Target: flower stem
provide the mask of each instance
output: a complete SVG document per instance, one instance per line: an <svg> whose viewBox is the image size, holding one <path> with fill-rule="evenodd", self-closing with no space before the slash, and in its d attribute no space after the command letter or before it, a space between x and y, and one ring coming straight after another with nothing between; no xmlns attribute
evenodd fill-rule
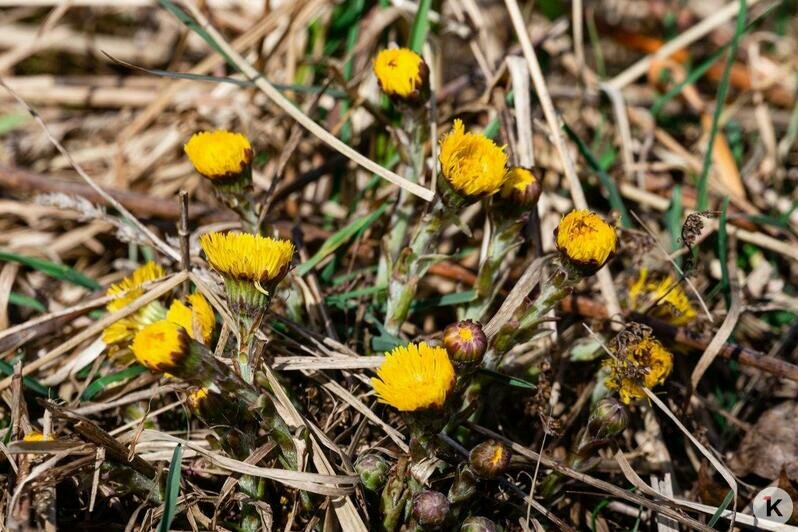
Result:
<svg viewBox="0 0 798 532"><path fill-rule="evenodd" d="M502 217L494 220L495 231L492 235L485 257L481 264L475 287L476 299L469 304L465 311L465 319L480 320L489 309L500 289L499 279L500 275L500 266L504 260L522 241L520 234L523 226L523 221L519 219L510 219Z"/></svg>
<svg viewBox="0 0 798 532"><path fill-rule="evenodd" d="M402 325L406 320L419 283L431 264L431 260L423 256L430 254L431 249L435 246L444 226L444 221L446 213L443 203L438 199L427 213L421 218L419 225L409 246L403 250L395 264L389 286L385 323L385 328L389 334L397 335Z"/></svg>

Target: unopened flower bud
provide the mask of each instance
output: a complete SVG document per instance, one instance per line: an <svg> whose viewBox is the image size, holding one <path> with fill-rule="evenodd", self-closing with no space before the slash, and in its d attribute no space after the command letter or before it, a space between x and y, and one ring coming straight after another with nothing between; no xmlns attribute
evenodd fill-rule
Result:
<svg viewBox="0 0 798 532"><path fill-rule="evenodd" d="M413 498L412 507L413 516L421 527L434 528L440 527L445 521L448 515L450 505L448 500L445 495L437 491L426 490L419 493Z"/></svg>
<svg viewBox="0 0 798 532"><path fill-rule="evenodd" d="M459 365L475 365L481 362L487 348L487 339L480 324L471 320L463 320L450 325L445 328L443 332L443 344L453 362Z"/></svg>
<svg viewBox="0 0 798 532"><path fill-rule="evenodd" d="M603 220L599 215L587 210L574 210L565 215L561 220L555 232L555 244L561 255L573 270L577 271L584 275L592 275L602 268L614 254L617 246L617 238L614 227Z"/></svg>
<svg viewBox="0 0 798 532"><path fill-rule="evenodd" d="M360 477L361 481L366 488L371 491L377 491L385 484L390 467L386 460L382 456L375 454L366 454L358 459L354 467Z"/></svg>
<svg viewBox="0 0 798 532"><path fill-rule="evenodd" d="M605 397L596 402L591 411L587 428L589 435L594 439L606 439L614 436L622 432L628 426L629 418L626 408L618 400L613 397Z"/></svg>
<svg viewBox="0 0 798 532"><path fill-rule="evenodd" d="M471 466L477 474L483 477L493 477L506 471L510 463L511 455L511 450L504 443L494 440L488 440L474 447L469 454L469 462Z"/></svg>
<svg viewBox="0 0 798 532"><path fill-rule="evenodd" d="M477 480L473 470L469 466L465 466L458 469L449 491L448 498L451 504L460 504L472 498L476 492Z"/></svg>
<svg viewBox="0 0 798 532"><path fill-rule="evenodd" d="M506 200L513 205L519 207L533 207L537 202L541 193L541 186L538 178L532 169L527 168L520 166L513 166L507 172L505 176L505 180L500 192L502 199Z"/></svg>
<svg viewBox="0 0 798 532"><path fill-rule="evenodd" d="M471 516L464 520L460 528L460 532L496 532L498 529L494 522L484 517L478 516Z"/></svg>

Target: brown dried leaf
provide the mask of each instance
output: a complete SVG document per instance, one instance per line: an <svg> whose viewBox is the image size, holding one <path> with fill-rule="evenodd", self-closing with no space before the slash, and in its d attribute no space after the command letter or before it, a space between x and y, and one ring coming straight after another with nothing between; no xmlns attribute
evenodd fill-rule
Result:
<svg viewBox="0 0 798 532"><path fill-rule="evenodd" d="M764 412L754 426L745 436L731 464L737 474L742 475L753 473L769 480L776 479L783 469L790 478L798 478L798 425L794 424L798 413L798 401L786 401Z"/></svg>

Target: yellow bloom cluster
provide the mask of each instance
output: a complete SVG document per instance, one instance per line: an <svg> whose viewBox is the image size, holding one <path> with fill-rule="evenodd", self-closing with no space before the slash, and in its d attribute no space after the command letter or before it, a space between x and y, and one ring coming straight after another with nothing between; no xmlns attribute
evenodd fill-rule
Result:
<svg viewBox="0 0 798 532"><path fill-rule="evenodd" d="M421 57L411 50L403 48L387 49L380 51L373 63L373 69L382 90L388 95L407 99L417 97L424 88L428 74L426 65Z"/></svg>
<svg viewBox="0 0 798 532"><path fill-rule="evenodd" d="M188 296L188 306L180 300L173 300L168 310L158 301L153 301L126 317L118 320L104 329L102 339L107 345L122 344L132 341L138 331L150 324L165 318L184 327L191 337L206 343L211 339L215 324L215 316L213 310L205 298L199 292ZM117 297L108 303L106 307L109 312L117 312L144 294L143 285L161 278L167 275L162 267L154 262L150 261L137 269L130 275L118 283L111 285L107 291L107 295Z"/></svg>
<svg viewBox="0 0 798 532"><path fill-rule="evenodd" d="M36 442L51 441L57 439L51 434L45 437L43 433L38 431L32 431L24 436L23 439L24 442Z"/></svg>
<svg viewBox="0 0 798 532"><path fill-rule="evenodd" d="M244 233L217 233L203 234L200 239L201 246L204 251L211 266L223 275L239 280L245 280L257 283L264 283L281 277L289 268L294 252L294 247L291 241Z"/></svg>
<svg viewBox="0 0 798 532"><path fill-rule="evenodd" d="M690 323L696 318L697 313L688 296L680 284L670 274L659 278L651 278L647 268L641 268L638 278L629 288L629 309L635 309L657 302L649 314L677 326L682 326Z"/></svg>
<svg viewBox="0 0 798 532"><path fill-rule="evenodd" d="M672 354L658 341L652 337L645 337L625 345L615 353L615 358L608 358L603 365L609 369L609 375L605 383L608 389L618 391L621 401L627 404L635 399L646 397L642 387L651 388L663 383L672 370L673 364Z"/></svg>
<svg viewBox="0 0 798 532"><path fill-rule="evenodd" d="M243 171L251 162L253 154L252 148L248 140L244 135L224 130L219 130L208 132L204 131L194 134L184 146L184 151L199 174L211 179L216 179L233 176Z"/></svg>
<svg viewBox="0 0 798 532"><path fill-rule="evenodd" d="M616 249L617 239L614 228L596 214L587 210L576 210L568 213L561 220L556 232L556 246L567 259L579 266L588 267L596 270L603 266Z"/></svg>
<svg viewBox="0 0 798 532"><path fill-rule="evenodd" d="M432 347L421 341L421 343L397 347L387 354L385 360L377 371L378 378L371 378L371 383L380 401L388 404L402 411L414 411L442 407L455 382L455 371L446 350L440 347Z"/></svg>
<svg viewBox="0 0 798 532"><path fill-rule="evenodd" d="M444 178L453 189L464 196L471 198L477 198L494 194L501 188L504 183L506 172L507 156L503 149L482 134L466 132L462 121L458 119L454 121L453 130L443 137L440 143L440 150L439 159L441 166L441 172Z"/></svg>

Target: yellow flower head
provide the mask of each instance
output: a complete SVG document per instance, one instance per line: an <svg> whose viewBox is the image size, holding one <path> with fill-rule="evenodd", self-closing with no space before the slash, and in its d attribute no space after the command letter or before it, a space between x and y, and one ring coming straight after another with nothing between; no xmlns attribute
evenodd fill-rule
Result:
<svg viewBox="0 0 798 532"><path fill-rule="evenodd" d="M107 311L114 312L123 308L143 294L142 286L147 283L164 277L166 274L163 268L158 264L152 261L150 261L135 270L132 274L126 277L121 281L110 286L106 293L109 296L119 296L107 304Z"/></svg>
<svg viewBox="0 0 798 532"><path fill-rule="evenodd" d="M377 371L378 378L371 378L371 383L380 401L390 405L401 411L413 411L442 407L455 382L455 372L446 350L441 347L432 347L421 341L421 343L397 347L387 354L385 360Z"/></svg>
<svg viewBox="0 0 798 532"><path fill-rule="evenodd" d="M193 410L198 410L200 406L202 401L209 395L209 391L207 387L201 387L196 389L187 395L186 400L189 407Z"/></svg>
<svg viewBox="0 0 798 532"><path fill-rule="evenodd" d="M417 53L405 48L387 49L380 51L373 63L373 69L381 88L387 95L404 99L418 99L424 91L428 78L428 69L424 61Z"/></svg>
<svg viewBox="0 0 798 532"><path fill-rule="evenodd" d="M245 280L257 283L263 283L281 278L288 271L294 252L294 247L291 241L244 233L220 233L216 232L202 235L200 239L201 246L204 251L211 266L224 276L228 276L238 280Z"/></svg>
<svg viewBox="0 0 798 532"><path fill-rule="evenodd" d="M55 440L55 437L51 434L45 437L43 433L38 431L32 431L24 436L22 441L27 442L35 442L50 441Z"/></svg>
<svg viewBox="0 0 798 532"><path fill-rule="evenodd" d="M447 183L458 193L472 199L494 194L502 187L505 177L505 166L507 162L507 157L503 149L482 134L465 132L462 120L456 119L452 131L443 137L440 143L440 150L439 159L441 166L441 172Z"/></svg>
<svg viewBox="0 0 798 532"><path fill-rule="evenodd" d="M507 172L501 190L500 194L502 198L511 202L516 205L528 207L534 205L537 201L541 192L541 187L540 182L531 169L519 166L513 166Z"/></svg>
<svg viewBox="0 0 798 532"><path fill-rule="evenodd" d="M216 179L235 176L245 170L251 162L253 153L250 143L244 135L224 130L218 130L209 132L205 131L194 134L184 146L184 151L199 174L211 179Z"/></svg>
<svg viewBox="0 0 798 532"><path fill-rule="evenodd" d="M108 296L118 296L106 305L108 312L115 312L122 309L144 294L143 285L147 283L164 277L166 273L162 267L155 262L151 261L138 268L130 275L119 282L111 285L106 292ZM102 340L108 345L119 344L132 340L136 332L146 325L163 318L165 310L158 301L153 301L135 312L111 324L103 330Z"/></svg>
<svg viewBox="0 0 798 532"><path fill-rule="evenodd" d="M677 326L682 326L690 323L696 318L697 313L685 291L682 287L670 274L653 278L649 277L647 268L641 268L638 278L629 288L629 309L643 309L656 302L655 306L650 310L648 314Z"/></svg>
<svg viewBox="0 0 798 532"><path fill-rule="evenodd" d="M137 333L132 344L132 350L135 357L142 365L153 371L171 371L178 367L190 349L190 339L185 329L179 325L166 320L161 320L146 326Z"/></svg>
<svg viewBox="0 0 798 532"><path fill-rule="evenodd" d="M651 388L663 383L672 370L673 365L672 354L658 341L653 337L648 336L628 342L613 350L616 358L605 359L604 365L609 369L609 375L605 383L610 390L618 390L621 401L627 404L634 399L646 397L642 387Z"/></svg>
<svg viewBox="0 0 798 532"><path fill-rule="evenodd" d="M174 300L171 304L169 309L166 315L166 319L183 327L189 334L192 338L205 344L209 342L213 333L215 322L215 315L213 309L203 295L197 292L188 296L188 306L179 300Z"/></svg>
<svg viewBox="0 0 798 532"><path fill-rule="evenodd" d="M596 214L587 210L574 210L563 216L555 233L556 245L559 251L573 264L581 269L586 273L593 273L602 267L616 250L617 238L614 228Z"/></svg>

